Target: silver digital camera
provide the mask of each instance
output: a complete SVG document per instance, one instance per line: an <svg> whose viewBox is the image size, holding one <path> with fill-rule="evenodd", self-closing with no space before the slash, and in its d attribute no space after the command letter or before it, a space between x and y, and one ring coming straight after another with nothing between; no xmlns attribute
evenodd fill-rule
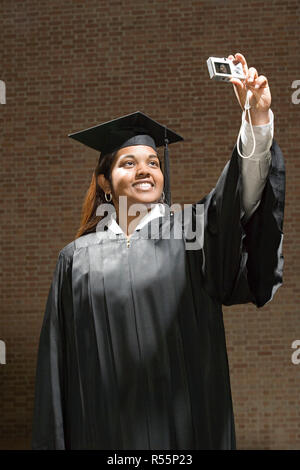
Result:
<svg viewBox="0 0 300 470"><path fill-rule="evenodd" d="M210 77L213 80L229 82L231 78L237 78L241 80L246 79L243 70L241 62L235 65L231 59L225 58L209 57L207 60L207 64Z"/></svg>

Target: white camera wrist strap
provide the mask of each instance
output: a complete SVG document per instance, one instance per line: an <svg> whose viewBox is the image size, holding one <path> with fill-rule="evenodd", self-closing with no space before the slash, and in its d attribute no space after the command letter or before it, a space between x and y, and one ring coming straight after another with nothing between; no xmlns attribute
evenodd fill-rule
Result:
<svg viewBox="0 0 300 470"><path fill-rule="evenodd" d="M237 140L237 150L239 155L243 158L250 158L254 154L256 145L255 137L253 129L252 121L251 120L250 109L251 107L249 103L250 90L248 90L247 93L244 108L242 115L242 123L239 132ZM241 135L241 131L245 121L246 114L248 111L248 117L252 135L253 143L253 149L249 156L243 156L239 149Z"/></svg>

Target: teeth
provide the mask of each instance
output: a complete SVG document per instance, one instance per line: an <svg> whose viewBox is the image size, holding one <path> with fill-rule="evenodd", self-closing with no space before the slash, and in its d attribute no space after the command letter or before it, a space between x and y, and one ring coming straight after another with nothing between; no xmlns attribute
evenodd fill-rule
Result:
<svg viewBox="0 0 300 470"><path fill-rule="evenodd" d="M147 183L138 183L140 184L136 184L135 186L142 189L149 189L153 186L151 184Z"/></svg>

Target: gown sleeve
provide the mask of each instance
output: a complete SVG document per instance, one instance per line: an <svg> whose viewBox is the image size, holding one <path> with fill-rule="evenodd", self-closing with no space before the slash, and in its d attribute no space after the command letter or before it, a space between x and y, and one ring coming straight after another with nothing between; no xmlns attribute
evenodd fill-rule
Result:
<svg viewBox="0 0 300 470"><path fill-rule="evenodd" d="M64 312L66 300L69 298L70 286L68 279L68 261L63 253L60 252L54 272L51 286L49 292L40 336L36 371L35 396L33 419L32 446L34 450L42 449L46 450L51 449L65 449L64 424L64 405L63 401L64 391L64 378L65 374L64 359Z"/></svg>
<svg viewBox="0 0 300 470"><path fill-rule="evenodd" d="M251 302L260 308L272 299L276 291L282 284L282 276L284 259L282 253L284 208L285 200L285 167L283 155L274 138L271 148L271 164L259 205L251 216L247 219L242 203L242 195L243 185L241 169L241 158L238 154L236 144L233 150L232 156L224 168L215 188L198 203L204 204L204 239L202 253L202 271L204 287L210 296L225 305L241 304Z"/></svg>

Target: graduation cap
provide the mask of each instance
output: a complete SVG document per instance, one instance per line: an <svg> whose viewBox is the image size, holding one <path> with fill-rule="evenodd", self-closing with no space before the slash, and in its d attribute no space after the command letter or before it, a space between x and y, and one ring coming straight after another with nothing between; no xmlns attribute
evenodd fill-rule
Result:
<svg viewBox="0 0 300 470"><path fill-rule="evenodd" d="M144 145L152 147L156 151L157 147L164 145L164 186L165 202L170 205L171 203L170 180L169 165L168 144L174 143L185 139L165 126L152 119L144 113L138 111L133 113L75 133L69 134L70 137L92 148L101 152L99 160L105 155L125 147L137 145Z"/></svg>

